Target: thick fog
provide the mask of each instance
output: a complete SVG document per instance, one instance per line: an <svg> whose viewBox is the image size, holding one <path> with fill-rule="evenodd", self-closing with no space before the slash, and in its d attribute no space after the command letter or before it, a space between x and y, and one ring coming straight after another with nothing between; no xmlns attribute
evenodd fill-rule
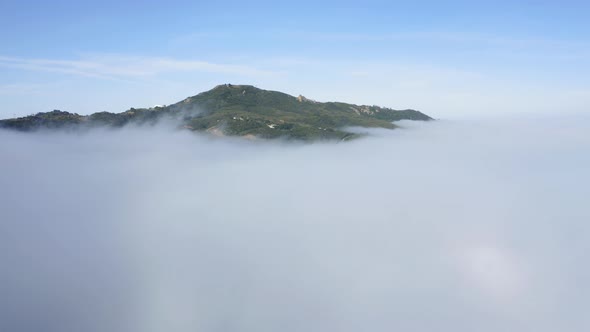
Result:
<svg viewBox="0 0 590 332"><path fill-rule="evenodd" d="M590 121L588 115L542 118L403 123L405 130L373 130L370 137L351 142L307 144L211 138L164 128L133 128L85 133L19 133L0 131L0 331L88 332L288 331L405 331L420 332L443 331L590 331Z"/></svg>

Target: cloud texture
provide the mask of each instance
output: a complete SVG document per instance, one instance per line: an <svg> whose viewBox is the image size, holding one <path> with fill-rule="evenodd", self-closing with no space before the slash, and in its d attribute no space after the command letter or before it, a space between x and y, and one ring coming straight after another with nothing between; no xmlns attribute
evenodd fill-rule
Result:
<svg viewBox="0 0 590 332"><path fill-rule="evenodd" d="M590 326L587 309L590 305L590 266L585 262L590 251L589 200L590 139L587 115L556 118L465 122L405 123L406 130L374 131L370 138L344 144L298 144L217 140L162 128L127 128L117 131L76 134L0 132L0 331L260 331L586 331Z"/></svg>

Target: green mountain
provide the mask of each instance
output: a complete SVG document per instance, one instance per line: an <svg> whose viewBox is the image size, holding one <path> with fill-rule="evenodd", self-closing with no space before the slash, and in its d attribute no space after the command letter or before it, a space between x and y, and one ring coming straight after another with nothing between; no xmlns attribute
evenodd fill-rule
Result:
<svg viewBox="0 0 590 332"><path fill-rule="evenodd" d="M250 138L281 138L304 140L333 139L346 140L359 136L345 129L352 126L386 128L393 129L397 127L393 122L400 120L433 120L428 116L416 110L396 110L374 106L365 106L336 102L317 102L301 96L295 97L284 93L259 89L253 86L224 84L169 106L159 106L152 108L133 108L121 113L100 112L85 116L57 110L13 119L0 120L0 128L5 128L26 131L42 129L85 129L95 127L120 127L130 124L154 124L163 119L171 119L178 122L180 128L195 131L204 131L216 135L240 136Z"/></svg>

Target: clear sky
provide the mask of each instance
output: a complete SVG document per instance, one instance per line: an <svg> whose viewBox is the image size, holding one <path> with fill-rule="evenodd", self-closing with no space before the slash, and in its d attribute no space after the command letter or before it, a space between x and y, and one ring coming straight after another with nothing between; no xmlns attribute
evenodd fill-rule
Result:
<svg viewBox="0 0 590 332"><path fill-rule="evenodd" d="M363 104L374 104L396 108L415 108L439 118L520 113L576 112L589 110L590 100L590 3L586 1L361 1L354 2L318 1L210 1L17 1L0 1L0 118L58 109L85 114L100 111L120 112L130 108L172 103L222 83L248 84L323 101L335 100Z"/></svg>

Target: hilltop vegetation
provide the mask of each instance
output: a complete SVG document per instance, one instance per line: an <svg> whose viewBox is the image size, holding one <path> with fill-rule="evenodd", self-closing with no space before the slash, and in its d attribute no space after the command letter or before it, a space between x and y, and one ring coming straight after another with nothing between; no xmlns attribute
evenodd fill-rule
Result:
<svg viewBox="0 0 590 332"><path fill-rule="evenodd" d="M346 131L345 127L358 126L362 127L397 128L393 121L404 120L432 120L429 116L414 110L396 110L374 106L365 106L336 102L317 102L301 96L296 97L280 92L264 90L248 85L238 85L224 84L172 105L150 108L131 109L121 113L100 112L86 116L60 111L48 112L14 119L0 120L0 127L25 131L41 129L78 129L96 127L120 127L130 124L153 124L166 117L179 122L180 128L196 131L205 131L213 134L220 135L266 138L282 138L302 140L335 139L344 140L356 137L356 134Z"/></svg>

